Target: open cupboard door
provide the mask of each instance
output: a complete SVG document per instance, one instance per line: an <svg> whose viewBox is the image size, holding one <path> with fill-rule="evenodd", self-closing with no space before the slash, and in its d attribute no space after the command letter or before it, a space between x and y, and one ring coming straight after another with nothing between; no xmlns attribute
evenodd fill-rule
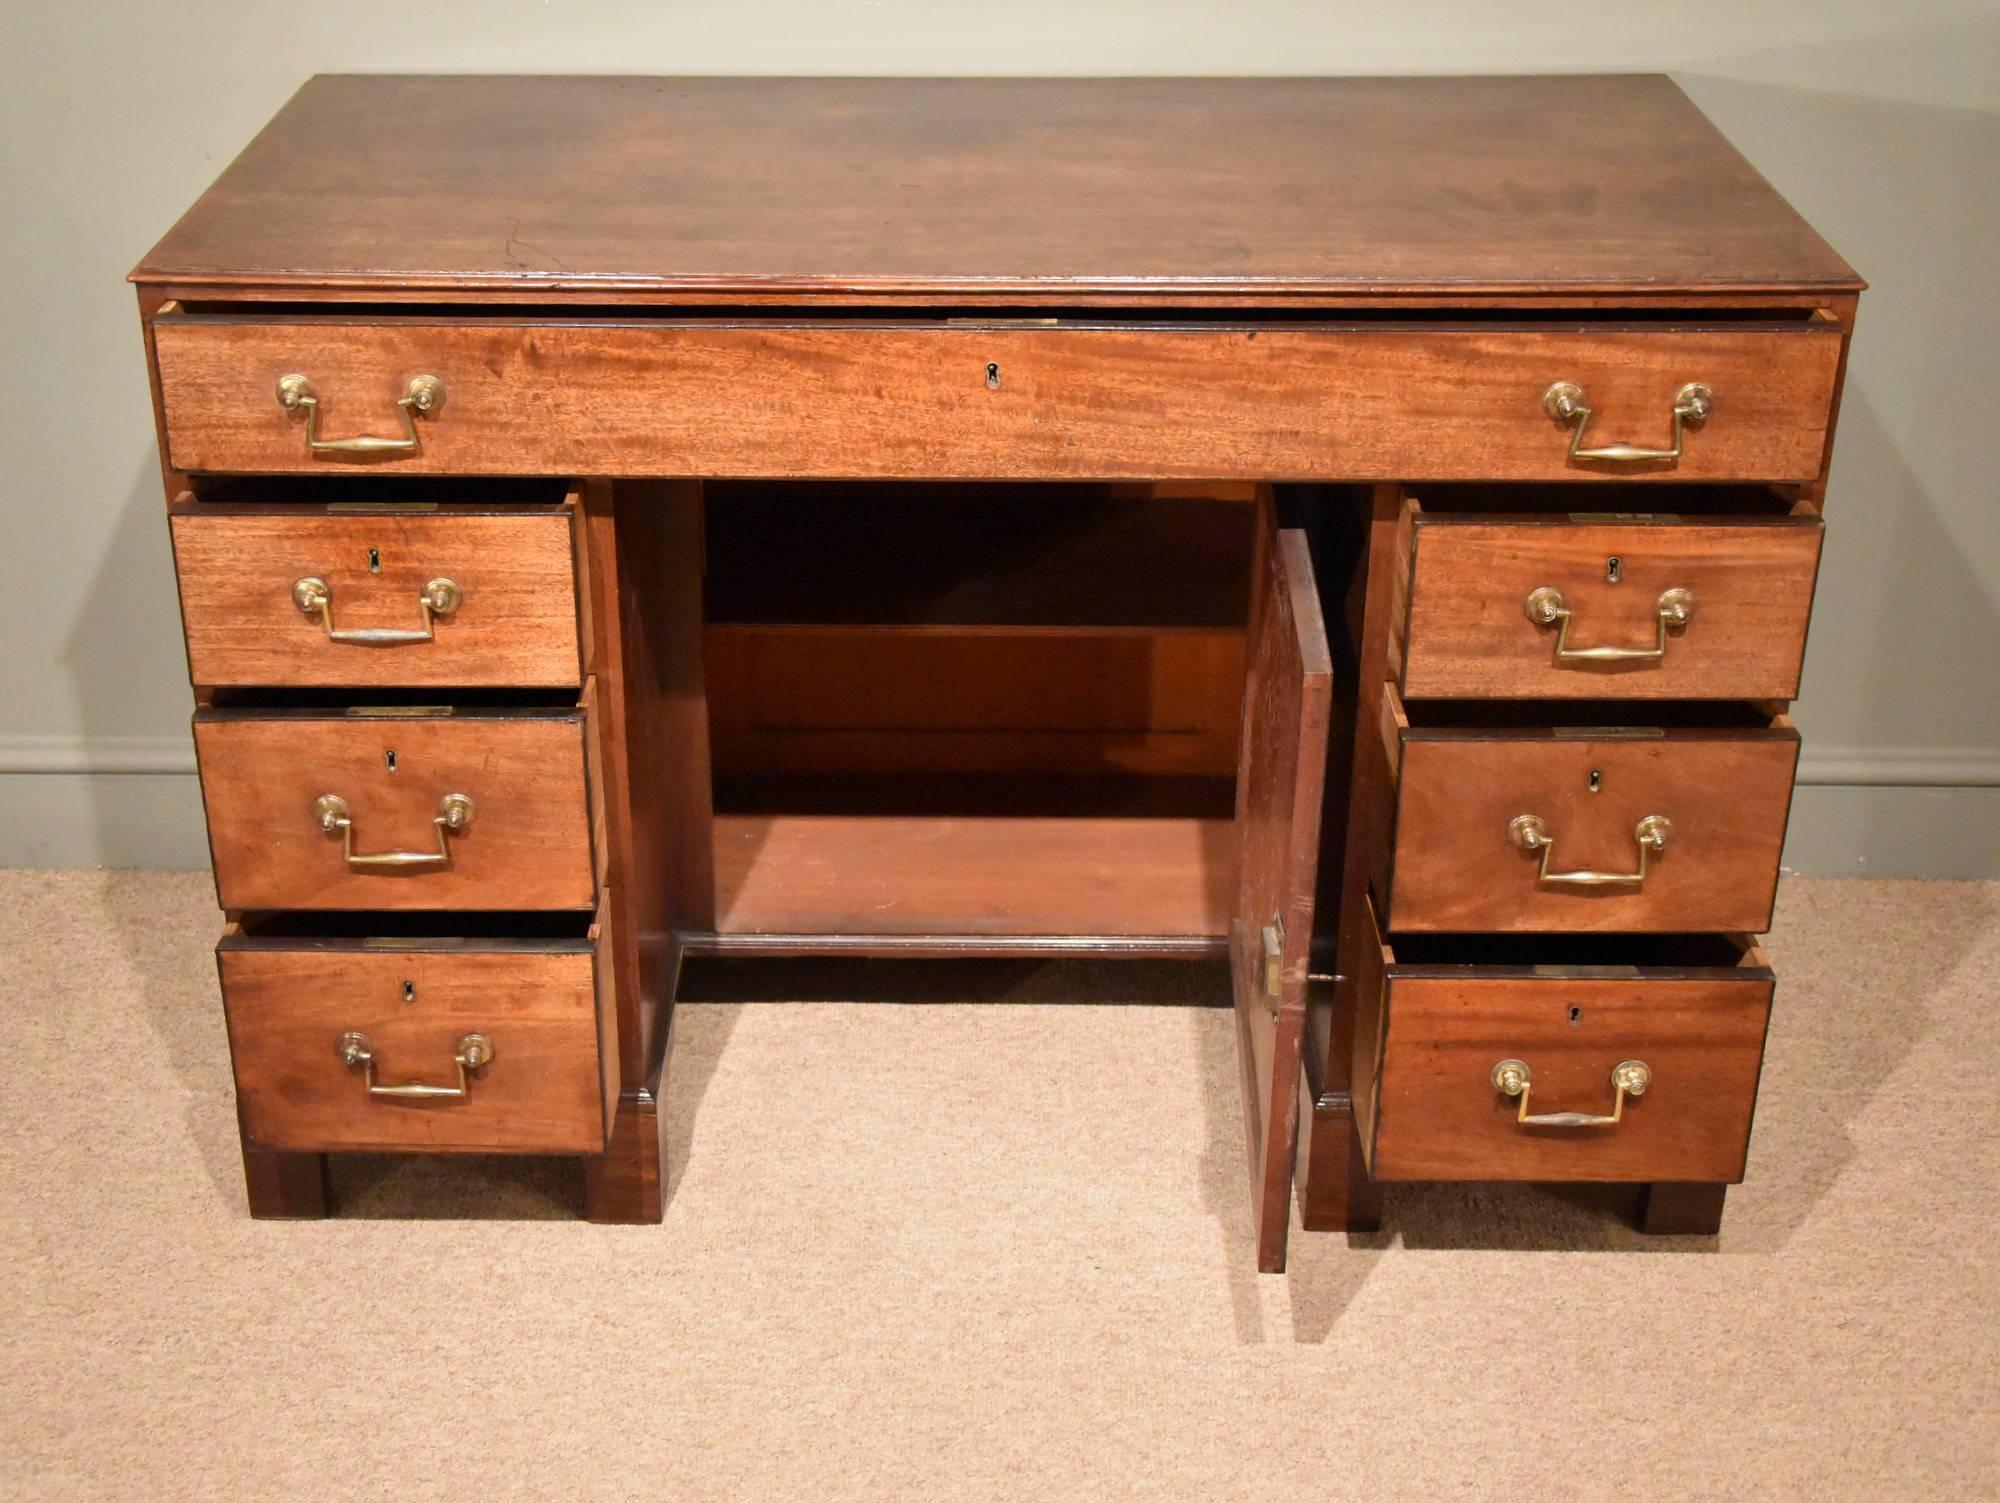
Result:
<svg viewBox="0 0 2000 1503"><path fill-rule="evenodd" d="M1259 1269L1268 1273L1283 1270L1288 1232L1310 949L1332 687L1331 661L1305 534L1279 529L1266 550L1251 637L1237 790L1238 888L1231 920L1231 961Z"/></svg>

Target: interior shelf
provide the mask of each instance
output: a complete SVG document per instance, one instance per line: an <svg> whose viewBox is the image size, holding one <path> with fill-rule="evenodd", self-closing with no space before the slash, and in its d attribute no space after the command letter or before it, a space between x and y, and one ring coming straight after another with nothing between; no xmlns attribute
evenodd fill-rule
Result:
<svg viewBox="0 0 2000 1503"><path fill-rule="evenodd" d="M1072 485L919 483L727 482L707 486L704 649L714 762L720 774L906 773L1231 775L1236 755L1256 514L1254 488L1216 484Z"/></svg>
<svg viewBox="0 0 2000 1503"><path fill-rule="evenodd" d="M718 932L726 934L897 934L1226 936L1235 876L1235 830L1229 817L895 815L717 812L714 825Z"/></svg>
<svg viewBox="0 0 2000 1503"><path fill-rule="evenodd" d="M869 484L730 482L707 485L703 657L715 799L716 936L958 937L1056 942L1067 935L1149 939L1161 953L1197 953L1226 937L1236 878L1234 795L1258 509L1256 487L1224 485Z"/></svg>

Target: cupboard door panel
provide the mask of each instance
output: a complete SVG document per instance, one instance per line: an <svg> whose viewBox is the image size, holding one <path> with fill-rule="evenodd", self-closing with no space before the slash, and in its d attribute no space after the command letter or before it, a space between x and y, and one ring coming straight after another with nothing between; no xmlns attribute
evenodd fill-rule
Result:
<svg viewBox="0 0 2000 1503"><path fill-rule="evenodd" d="M1283 1269L1288 1231L1309 961L1332 690L1332 666L1305 534L1285 529L1272 536L1267 552L1253 632L1238 781L1239 880L1230 943L1258 1265L1264 1272Z"/></svg>

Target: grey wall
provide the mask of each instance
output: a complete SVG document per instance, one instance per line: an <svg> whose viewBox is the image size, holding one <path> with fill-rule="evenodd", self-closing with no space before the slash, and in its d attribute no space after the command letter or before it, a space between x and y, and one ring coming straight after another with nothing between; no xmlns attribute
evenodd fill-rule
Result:
<svg viewBox="0 0 2000 1503"><path fill-rule="evenodd" d="M159 6L73 0L61 5L8 4L0 21L6 364L0 375L0 642L0 863L204 864L187 724L189 705L134 306L122 275L304 78L315 71L857 73L1277 73L1668 70L1869 280L1840 425L1825 565L1798 719L1807 741L1790 861L1805 870L2000 875L2000 521L1985 459L2000 406L1994 263L2000 236L2000 12L1992 3L1849 0L1511 6L1480 0L1389 6L1286 0L783 0L597 0L296 6L214 0Z"/></svg>

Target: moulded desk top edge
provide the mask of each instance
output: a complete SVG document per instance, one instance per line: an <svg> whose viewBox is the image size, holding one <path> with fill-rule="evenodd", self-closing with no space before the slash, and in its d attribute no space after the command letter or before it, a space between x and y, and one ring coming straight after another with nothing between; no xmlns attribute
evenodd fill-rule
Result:
<svg viewBox="0 0 2000 1503"><path fill-rule="evenodd" d="M1049 305L1077 297L1312 298L1854 292L1864 283L1666 77L1658 75L1420 78L965 79L450 77L345 75L310 80L131 274L141 284L245 288L738 297L868 295Z"/></svg>

